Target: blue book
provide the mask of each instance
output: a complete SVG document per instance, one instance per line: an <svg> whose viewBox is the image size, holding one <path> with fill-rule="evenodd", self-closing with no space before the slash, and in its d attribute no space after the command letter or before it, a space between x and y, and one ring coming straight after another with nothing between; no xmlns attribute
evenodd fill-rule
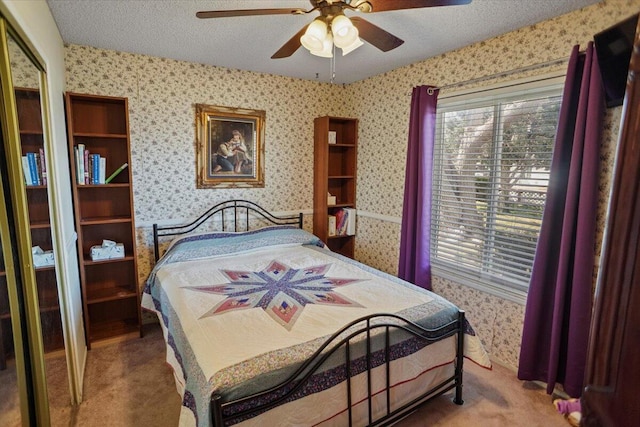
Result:
<svg viewBox="0 0 640 427"><path fill-rule="evenodd" d="M31 181L33 185L40 185L40 182L37 170L37 164L35 156L35 153L31 152L28 152L27 155L28 162L30 175L31 177Z"/></svg>
<svg viewBox="0 0 640 427"><path fill-rule="evenodd" d="M100 162L100 155L98 154L92 154L93 161L92 162L92 180L91 184L99 184Z"/></svg>

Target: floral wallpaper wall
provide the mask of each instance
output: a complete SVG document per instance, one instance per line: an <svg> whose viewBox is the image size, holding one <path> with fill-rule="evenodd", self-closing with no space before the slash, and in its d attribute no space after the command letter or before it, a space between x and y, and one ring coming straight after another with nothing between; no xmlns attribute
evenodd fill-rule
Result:
<svg viewBox="0 0 640 427"><path fill-rule="evenodd" d="M412 87L423 85L443 87L440 97L463 89L564 69L564 64L501 77L500 73L568 57L573 46L579 44L583 49L596 33L640 11L640 0L606 0L601 3L522 29L352 84L348 88L352 116L360 118L357 201L359 210L374 213L376 217L359 215L356 257L377 268L393 273L397 273L400 229L400 218L402 214L405 155L388 156L389 147L395 147L395 153L404 153L407 141ZM518 364L524 309L523 305L500 298L436 276L433 281L434 290L460 306L467 314L494 359L512 367ZM594 251L598 262L619 127L621 108L607 110L601 156L600 196L598 241ZM498 77L466 86L466 81L494 75Z"/></svg>
<svg viewBox="0 0 640 427"><path fill-rule="evenodd" d="M310 214L313 202L312 186L313 174L313 118L331 114L348 114L340 102L344 89L340 86L153 57L69 44L66 48L67 91L128 98L135 216L138 240L138 266L141 284L148 275L153 260L151 226L154 222L179 221L196 217L215 203L232 198L246 198L262 205L272 211L283 212L307 210ZM195 107L198 103L230 107L239 107L266 111L265 132L265 187L254 189L196 189L196 160ZM310 215L304 220L310 230Z"/></svg>
<svg viewBox="0 0 640 427"><path fill-rule="evenodd" d="M39 87L39 71L12 37L8 37L7 40L10 62L11 74L14 87L38 89Z"/></svg>
<svg viewBox="0 0 640 427"><path fill-rule="evenodd" d="M312 211L313 118L325 115L359 118L358 179L357 205L359 210L356 249L356 259L392 274L397 273L405 156L401 154L387 155L390 146L396 154L406 152L410 100L412 87L427 84L444 87L440 96L471 86L457 83L567 57L575 43L585 47L594 34L635 13L640 9L640 0L606 0L596 5L346 86L341 86L74 45L66 46L67 91L128 97L129 103L134 200L137 231L140 283L148 276L152 262L150 225L154 222L192 218L212 203L233 197L249 198L275 211ZM266 184L264 189L195 189L195 103L266 110L265 143ZM494 359L512 367L517 367L524 306L435 276L434 289L463 308ZM621 108L608 110L602 149L601 202L598 212L599 221L603 226ZM547 72L548 68L485 81L475 86ZM602 235L601 226L596 251L597 257ZM310 230L310 218L308 214L304 224ZM563 69L565 65L558 65L552 70Z"/></svg>

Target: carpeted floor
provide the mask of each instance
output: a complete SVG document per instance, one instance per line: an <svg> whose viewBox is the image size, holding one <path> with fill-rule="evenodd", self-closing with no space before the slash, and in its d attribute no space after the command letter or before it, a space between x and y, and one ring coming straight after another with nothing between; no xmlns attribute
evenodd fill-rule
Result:
<svg viewBox="0 0 640 427"><path fill-rule="evenodd" d="M164 362L164 344L159 325L146 325L144 338L93 347L88 356L84 386L84 402L74 409L56 397L56 383L50 379L51 415L53 426L80 426L84 427L101 426L121 427L138 426L177 426L180 403L170 369ZM491 372L467 361L465 367L463 396L465 403L461 407L452 403L452 394L444 395L422 406L415 412L396 425L402 427L443 426L451 427L466 426L482 427L487 426L524 426L565 427L569 425L555 409L550 396L534 384L517 380L513 372L501 366L495 366ZM3 423L5 412L0 418L0 425L13 425ZM63 377L59 386L67 380Z"/></svg>

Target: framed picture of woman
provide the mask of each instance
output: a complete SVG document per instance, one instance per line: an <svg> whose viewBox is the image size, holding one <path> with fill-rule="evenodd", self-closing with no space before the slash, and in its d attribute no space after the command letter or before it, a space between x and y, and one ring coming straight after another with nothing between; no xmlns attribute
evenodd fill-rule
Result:
<svg viewBox="0 0 640 427"><path fill-rule="evenodd" d="M196 104L197 166L197 188L243 188L264 187L264 139L265 111L200 104Z"/></svg>

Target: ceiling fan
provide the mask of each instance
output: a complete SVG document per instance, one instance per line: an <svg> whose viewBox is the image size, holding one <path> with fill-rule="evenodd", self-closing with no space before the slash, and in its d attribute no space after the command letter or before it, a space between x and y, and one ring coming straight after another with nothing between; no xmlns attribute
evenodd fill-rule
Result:
<svg viewBox="0 0 640 427"><path fill-rule="evenodd" d="M197 17L202 19L264 15L293 15L306 14L316 11L320 13L312 22L301 29L276 52L272 55L271 59L285 58L291 56L301 45L308 49L311 53L318 56L331 57L334 45L342 49L344 56L362 44L361 38L384 52L389 51L403 44L403 40L362 18L355 16L347 19L344 12L369 13L418 8L469 4L472 0L310 0L311 6L310 10L285 8L253 9L209 11L201 11L196 13Z"/></svg>

